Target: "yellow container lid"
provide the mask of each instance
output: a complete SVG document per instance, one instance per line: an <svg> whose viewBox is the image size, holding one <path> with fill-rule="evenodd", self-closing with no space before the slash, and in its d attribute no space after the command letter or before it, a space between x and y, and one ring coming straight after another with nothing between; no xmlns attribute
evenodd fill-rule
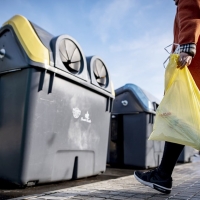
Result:
<svg viewBox="0 0 200 200"><path fill-rule="evenodd" d="M20 15L15 15L9 20L3 24L3 26L7 25L11 25L15 32L21 44L28 56L32 61L41 63L49 65L49 51L42 43L35 32L29 21L24 17Z"/></svg>

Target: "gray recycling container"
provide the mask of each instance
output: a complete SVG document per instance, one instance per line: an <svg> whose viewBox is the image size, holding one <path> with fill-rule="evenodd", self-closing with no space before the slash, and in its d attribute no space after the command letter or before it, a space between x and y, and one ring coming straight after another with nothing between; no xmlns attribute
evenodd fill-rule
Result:
<svg viewBox="0 0 200 200"><path fill-rule="evenodd" d="M199 151L194 149L194 148L187 146L185 146L180 155L178 159L178 162L183 163L191 162L192 158L196 153L197 155Z"/></svg>
<svg viewBox="0 0 200 200"><path fill-rule="evenodd" d="M109 131L110 118L113 96L111 89L109 75L105 65L101 59L97 57L91 57L92 62L87 63L83 53L79 45L74 39L67 35L63 35L55 37L22 16L17 15L6 22L0 29L0 138L0 178L19 185L33 185L37 183L42 183L74 179L98 174L105 171ZM103 81L100 71L104 68ZM91 73L98 74L91 78Z"/></svg>
<svg viewBox="0 0 200 200"><path fill-rule="evenodd" d="M115 99L113 105L111 125L111 130L107 162L112 165L125 166L144 168L149 168L158 166L162 158L164 142L156 141L148 141L149 136L153 129L154 120L157 108L159 104L159 100L149 93L134 84L127 84L115 90Z"/></svg>

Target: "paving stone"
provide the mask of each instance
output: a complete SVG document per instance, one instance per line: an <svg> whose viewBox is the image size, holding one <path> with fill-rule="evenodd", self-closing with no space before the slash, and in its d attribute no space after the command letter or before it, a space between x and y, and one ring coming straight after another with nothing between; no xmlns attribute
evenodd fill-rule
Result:
<svg viewBox="0 0 200 200"><path fill-rule="evenodd" d="M197 193L194 195L198 197L198 195L200 200L200 193Z"/></svg>
<svg viewBox="0 0 200 200"><path fill-rule="evenodd" d="M141 198L131 197L127 199L125 200L144 200L144 198Z"/></svg>
<svg viewBox="0 0 200 200"><path fill-rule="evenodd" d="M36 200L47 200L44 198L37 197L35 198L31 198L31 200L33 199Z"/></svg>
<svg viewBox="0 0 200 200"><path fill-rule="evenodd" d="M93 198L89 198L86 200L103 200L105 198L101 198L91 197Z"/></svg>
<svg viewBox="0 0 200 200"><path fill-rule="evenodd" d="M172 199L174 198L182 200L183 199L190 199L190 197L185 196L181 196L175 195L177 196L173 196ZM170 197L170 199L171 199L171 198Z"/></svg>
<svg viewBox="0 0 200 200"><path fill-rule="evenodd" d="M121 200L126 199L129 197L119 196L112 196L109 198L115 200L113 199L117 200Z"/></svg>
<svg viewBox="0 0 200 200"><path fill-rule="evenodd" d="M141 194L134 195L134 197L142 198L146 199L154 196L155 195L149 195L145 193Z"/></svg>
<svg viewBox="0 0 200 200"><path fill-rule="evenodd" d="M120 193L121 192L114 191L109 192L110 195L116 195Z"/></svg>
<svg viewBox="0 0 200 200"><path fill-rule="evenodd" d="M72 198L77 199L79 199L84 200L89 198L85 196L77 196Z"/></svg>
<svg viewBox="0 0 200 200"><path fill-rule="evenodd" d="M177 196L190 198L194 196L194 194L188 193L187 193L183 192L185 193L181 193L174 195Z"/></svg>
<svg viewBox="0 0 200 200"><path fill-rule="evenodd" d="M180 199L173 197L168 200L180 200ZM186 198L185 200L187 200Z"/></svg>
<svg viewBox="0 0 200 200"><path fill-rule="evenodd" d="M157 197L153 196L153 197L148 198L148 200L165 200L169 198L162 196L164 197Z"/></svg>
<svg viewBox="0 0 200 200"><path fill-rule="evenodd" d="M104 198L108 198L114 195L105 194L101 193L103 194L100 193L98 194L91 194L95 196L94 197Z"/></svg>
<svg viewBox="0 0 200 200"><path fill-rule="evenodd" d="M179 200L186 199L200 200L200 162L198 163L192 163L176 166L173 175L173 188L171 194L167 195L162 194L159 192L148 187L146 187L136 181L133 175L128 176L116 179L109 180L96 183L89 184L55 191L51 191L41 194L24 197L14 199L17 200L44 200L48 199L53 200L66 200L70 199L79 200L104 200L127 199L131 200L150 199L150 200L179 199Z"/></svg>
<svg viewBox="0 0 200 200"><path fill-rule="evenodd" d="M132 193L128 193L122 192L124 193L120 193L118 194L119 196L130 197L134 196L134 194Z"/></svg>
<svg viewBox="0 0 200 200"><path fill-rule="evenodd" d="M65 197L72 197L77 196L76 193L54 193L48 196L50 196L59 197L57 198L62 197L60 198ZM46 196L45 195L45 197L46 197Z"/></svg>
<svg viewBox="0 0 200 200"><path fill-rule="evenodd" d="M74 197L72 196L65 196L59 197L47 195L44 196L39 198L51 200L56 200L69 199L70 197Z"/></svg>

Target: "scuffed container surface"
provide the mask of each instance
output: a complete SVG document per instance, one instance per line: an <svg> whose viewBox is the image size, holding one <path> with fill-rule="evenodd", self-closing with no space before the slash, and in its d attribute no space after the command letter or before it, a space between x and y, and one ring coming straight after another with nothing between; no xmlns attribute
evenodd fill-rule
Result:
<svg viewBox="0 0 200 200"><path fill-rule="evenodd" d="M21 16L16 16L4 24L0 31L0 49L4 49L6 53L0 60L0 158L1 162L0 169L0 178L14 183L20 185L28 185L80 178L95 175L105 171L110 119L110 114L113 96L111 89L106 89L107 85L102 88L91 84L91 78L88 72L89 64L88 67L83 52L77 42L69 36L65 35L55 37L31 22ZM18 24L22 23L29 29L30 37L35 40L37 48L29 46L28 39L21 37L25 34ZM76 56L65 58L59 56L60 49L64 39L66 46L66 51L76 50ZM38 59L37 50L45 53ZM107 77L109 82L109 74Z"/></svg>

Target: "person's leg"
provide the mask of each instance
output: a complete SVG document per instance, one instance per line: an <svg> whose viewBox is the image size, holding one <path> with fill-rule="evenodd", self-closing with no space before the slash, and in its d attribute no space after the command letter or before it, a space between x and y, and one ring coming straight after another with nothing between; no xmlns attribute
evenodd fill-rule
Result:
<svg viewBox="0 0 200 200"><path fill-rule="evenodd" d="M165 145L162 160L158 168L158 172L160 173L161 177L168 178L170 178L179 156L181 153L184 147L184 145L182 145L174 143L169 142L165 142Z"/></svg>
<svg viewBox="0 0 200 200"><path fill-rule="evenodd" d="M153 188L163 193L169 194L171 192L172 186L172 180L171 175L175 166L179 156L184 147L184 145L177 144L168 142L165 142L164 152L163 153L163 157L161 163L157 169L142 173L143 172L135 171L134 175L137 180L141 183L145 185Z"/></svg>

